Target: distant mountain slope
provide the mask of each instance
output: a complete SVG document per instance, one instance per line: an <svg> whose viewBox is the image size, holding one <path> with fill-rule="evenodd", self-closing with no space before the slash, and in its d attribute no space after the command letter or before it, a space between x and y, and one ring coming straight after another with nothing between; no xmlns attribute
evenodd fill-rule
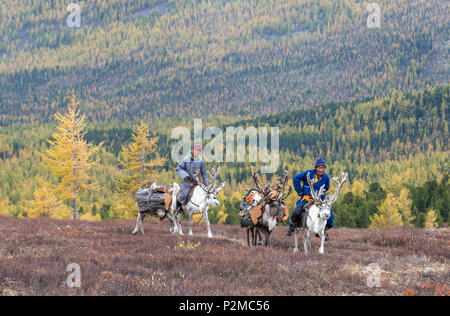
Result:
<svg viewBox="0 0 450 316"><path fill-rule="evenodd" d="M240 121L234 124L240 126L280 126L280 149L301 157L306 157L315 153L320 153L329 159L336 160L348 160L354 162L374 162L387 159L400 160L420 152L449 151L450 85L446 84L438 87L406 93L399 93L386 97L331 104L259 117L252 120ZM448 166L441 166L446 168L448 173Z"/></svg>
<svg viewBox="0 0 450 316"><path fill-rule="evenodd" d="M81 3L82 28L70 31L66 24L66 2L41 0L4 0L0 5L0 123L51 121L54 111L66 105L64 97L73 92L81 97L86 112L92 120L127 120L171 116L203 116L207 114L255 114L271 113L368 96L389 94L393 91L407 91L448 82L449 6L447 1L393 0L379 1L382 15L381 28L367 28L367 2L352 0L221 1L95 0Z"/></svg>
<svg viewBox="0 0 450 316"><path fill-rule="evenodd" d="M263 116L248 120L238 120L232 124L217 125L225 132L228 126L243 127L253 126L254 127L267 126L280 128L280 151L283 155L288 152L297 158L309 158L319 154L330 160L364 163L371 163L386 160L393 160L397 161L421 152L449 151L450 83L442 86L406 93L397 93L381 98L369 98L345 102L324 104L320 106ZM132 129L128 126L112 124L109 128L92 126L87 135L87 139L96 144L102 142L108 151L118 155L122 145L131 140ZM162 156L170 157L172 145L177 141L170 138L175 122L168 122L163 126L152 131L159 137L159 149ZM192 122L180 123L189 127ZM209 121L205 120L204 129Z"/></svg>

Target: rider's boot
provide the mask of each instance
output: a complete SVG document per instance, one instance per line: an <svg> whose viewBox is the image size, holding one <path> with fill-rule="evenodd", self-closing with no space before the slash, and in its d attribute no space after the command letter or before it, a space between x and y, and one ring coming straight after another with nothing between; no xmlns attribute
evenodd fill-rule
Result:
<svg viewBox="0 0 450 316"><path fill-rule="evenodd" d="M183 211L182 205L178 200L177 203L177 207L176 214L177 216L179 215L183 215L184 213L184 209Z"/></svg>

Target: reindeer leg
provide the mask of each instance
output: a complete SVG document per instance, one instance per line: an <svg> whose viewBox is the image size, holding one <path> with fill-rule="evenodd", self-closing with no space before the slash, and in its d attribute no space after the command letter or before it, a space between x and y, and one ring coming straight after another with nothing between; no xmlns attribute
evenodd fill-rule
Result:
<svg viewBox="0 0 450 316"><path fill-rule="evenodd" d="M294 230L294 251L293 251L294 253L298 252L298 234L299 230L300 229L296 228Z"/></svg>
<svg viewBox="0 0 450 316"><path fill-rule="evenodd" d="M206 209L203 214L204 219L206 223L207 227L208 234L208 238L212 238L213 236L211 231L210 224L207 211Z"/></svg>
<svg viewBox="0 0 450 316"><path fill-rule="evenodd" d="M178 231L179 235L184 236L184 234L182 230L181 220L182 218L181 216L179 217L176 216L177 220Z"/></svg>
<svg viewBox="0 0 450 316"><path fill-rule="evenodd" d="M254 246L256 246L260 245L261 234L259 228L255 227L254 226L255 232L255 237L254 235L253 240Z"/></svg>
<svg viewBox="0 0 450 316"><path fill-rule="evenodd" d="M250 229L246 229L247 237L247 244L250 248Z"/></svg>
<svg viewBox="0 0 450 316"><path fill-rule="evenodd" d="M140 226L140 230L142 235L145 235L144 229L144 225L143 224L145 216L146 216L145 213L142 213L141 216Z"/></svg>
<svg viewBox="0 0 450 316"><path fill-rule="evenodd" d="M169 213L171 212L166 212L166 215L170 223L170 227L169 232L172 233L175 231L175 222L174 217Z"/></svg>
<svg viewBox="0 0 450 316"><path fill-rule="evenodd" d="M190 211L189 214L189 231L188 235L191 236L193 236L192 228L193 226L193 211Z"/></svg>
<svg viewBox="0 0 450 316"><path fill-rule="evenodd" d="M319 247L319 252L320 254L324 254L324 247L325 235L323 229L320 234L321 242L320 249Z"/></svg>
<svg viewBox="0 0 450 316"><path fill-rule="evenodd" d="M270 238L271 233L272 232L268 231L266 233L266 245L267 247L271 247L271 243Z"/></svg>
<svg viewBox="0 0 450 316"><path fill-rule="evenodd" d="M139 230L139 226L141 218L141 214L139 211L138 214L135 228L132 232L132 234L136 234Z"/></svg>
<svg viewBox="0 0 450 316"><path fill-rule="evenodd" d="M308 253L308 244L310 237L310 233L309 229L307 229L305 230L304 239L304 254L307 255Z"/></svg>

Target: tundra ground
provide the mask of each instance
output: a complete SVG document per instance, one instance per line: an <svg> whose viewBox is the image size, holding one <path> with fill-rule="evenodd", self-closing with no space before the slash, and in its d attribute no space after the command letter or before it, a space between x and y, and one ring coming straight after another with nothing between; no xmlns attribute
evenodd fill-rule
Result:
<svg viewBox="0 0 450 316"><path fill-rule="evenodd" d="M318 254L319 239L314 238L312 252L306 257L302 251L293 254L293 238L284 237L284 227L277 227L272 235L273 248L246 247L244 230L237 226L212 225L213 239L205 237L206 227L202 224L194 224L194 237L173 235L168 232L168 221L146 220L145 225L146 235L131 235L135 222L131 221L92 222L48 219L19 219L0 217L0 295L445 295L450 296L449 249L450 233L448 229L432 230L409 228L373 229L355 229L339 228L330 231L330 241L325 244L325 255ZM66 269L70 263L77 263L81 269L81 288L69 288L65 282L69 274ZM379 264L380 287L367 285L376 285L376 271L370 269L369 264Z"/></svg>

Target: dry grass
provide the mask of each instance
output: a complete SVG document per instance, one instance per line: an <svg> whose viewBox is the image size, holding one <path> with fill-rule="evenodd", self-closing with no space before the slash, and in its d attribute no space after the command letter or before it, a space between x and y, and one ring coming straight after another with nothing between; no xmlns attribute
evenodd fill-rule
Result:
<svg viewBox="0 0 450 316"><path fill-rule="evenodd" d="M0 294L7 295L446 295L450 295L448 262L450 234L448 229L433 231L409 228L376 230L372 229L335 229L330 232L331 241L326 243L326 255L317 254L318 240L313 241L313 252L306 257L301 253L293 254L293 240L284 236L284 227L278 227L272 235L273 248L249 248L245 246L243 230L237 226L213 225L212 230L216 237L212 239L205 238L205 225L199 224L194 227L195 237L182 237L168 234L168 222L150 221L145 222L146 236L129 234L134 227L133 221L90 222L44 219L26 219L0 218ZM82 279L82 288L68 288L65 283L68 273L65 268L70 262L81 265ZM380 288L369 288L366 284L366 267L371 263L378 263L382 270ZM434 272L427 276L422 272L425 267L433 268Z"/></svg>

